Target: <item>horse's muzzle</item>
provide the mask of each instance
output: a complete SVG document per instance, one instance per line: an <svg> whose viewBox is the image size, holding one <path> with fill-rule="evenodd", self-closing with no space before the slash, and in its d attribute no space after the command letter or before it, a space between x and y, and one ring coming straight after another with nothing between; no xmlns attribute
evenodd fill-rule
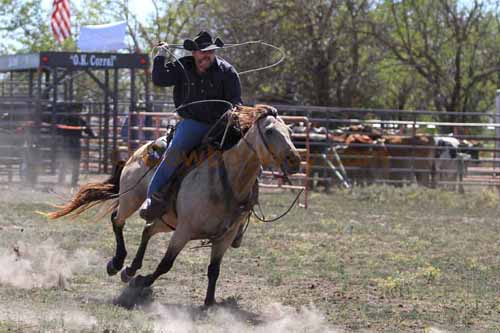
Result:
<svg viewBox="0 0 500 333"><path fill-rule="evenodd" d="M287 152L285 158L281 164L281 168L285 171L290 174L296 173L300 171L301 158L298 152L294 151L290 150L292 151Z"/></svg>

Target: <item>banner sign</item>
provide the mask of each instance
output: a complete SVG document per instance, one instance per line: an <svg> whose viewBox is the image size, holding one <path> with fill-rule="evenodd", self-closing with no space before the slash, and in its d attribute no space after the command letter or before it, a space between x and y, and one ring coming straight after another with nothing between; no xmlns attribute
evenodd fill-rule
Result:
<svg viewBox="0 0 500 333"><path fill-rule="evenodd" d="M102 69L125 68L149 68L149 60L147 55L143 54L131 54L109 53L88 53L76 52L72 53L68 52L58 52L48 53L42 52L40 55L40 63L42 66L71 68L83 68Z"/></svg>
<svg viewBox="0 0 500 333"><path fill-rule="evenodd" d="M124 41L125 40L127 25L125 21L121 21L113 23L100 25L85 26L81 27L80 34L77 43L79 49L84 52L105 52L116 51L127 47Z"/></svg>
<svg viewBox="0 0 500 333"><path fill-rule="evenodd" d="M40 59L39 54L23 54L21 55L8 55L0 56L0 71L4 71L4 72L13 70L34 69L38 68Z"/></svg>
<svg viewBox="0 0 500 333"><path fill-rule="evenodd" d="M126 68L145 69L149 68L149 58L147 54L128 54L124 53L74 52L41 52L41 53L17 55L10 55L0 56L0 72L16 71L43 68L68 68L81 69L85 68L94 69L105 69Z"/></svg>

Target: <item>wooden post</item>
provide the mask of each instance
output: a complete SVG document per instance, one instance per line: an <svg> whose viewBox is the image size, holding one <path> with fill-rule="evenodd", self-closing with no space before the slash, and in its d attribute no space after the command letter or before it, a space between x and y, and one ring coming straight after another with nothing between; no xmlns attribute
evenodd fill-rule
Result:
<svg viewBox="0 0 500 333"><path fill-rule="evenodd" d="M145 81L144 85L145 91L145 101L146 111L148 112L152 112L151 108L150 107L150 78L149 80L150 75L149 71L147 68L144 72L145 76Z"/></svg>
<svg viewBox="0 0 500 333"><path fill-rule="evenodd" d="M48 101L50 99L49 88L48 88L50 85L50 78L51 72L50 70L46 70L44 71L45 75L44 78L44 82L45 86L43 87L46 88L42 91L44 91L42 98Z"/></svg>
<svg viewBox="0 0 500 333"><path fill-rule="evenodd" d="M416 146L416 136L417 132L416 129L417 115L415 114L413 115L412 140L412 145L411 152L412 150L411 158L412 156L411 163L411 170L407 170L406 173L410 172L412 181L413 181L414 178L417 185L418 184L419 174L420 170L416 170L415 163L416 162L415 155L417 151Z"/></svg>
<svg viewBox="0 0 500 333"><path fill-rule="evenodd" d="M29 70L28 77L28 95L30 98L30 104L33 96L33 86L34 72L33 70Z"/></svg>
<svg viewBox="0 0 500 333"><path fill-rule="evenodd" d="M104 159L102 146L103 148L103 132L104 134L103 125L103 112L102 103L94 103L93 105L95 109L95 113L98 114L99 124L99 134L98 138L99 144L99 152L98 157L99 163L98 172L101 173L103 172L103 161Z"/></svg>
<svg viewBox="0 0 500 333"><path fill-rule="evenodd" d="M137 103L135 87L136 83L136 74L135 69L131 68L130 71L130 98L129 117L129 121L128 126L129 134L128 138L129 144L129 153L133 152L138 147L134 140L138 139L137 131L130 129L133 127L137 126L137 122L138 118L136 114L137 110Z"/></svg>
<svg viewBox="0 0 500 333"><path fill-rule="evenodd" d="M38 167L38 163L40 163L41 154L39 153L40 143L41 116L42 110L41 102L42 94L43 70L38 67L37 74L37 90L35 103L34 124L27 132L28 136L27 140L28 144L26 160L27 174L26 173L27 182L33 186L36 185L38 178L38 172L44 167Z"/></svg>
<svg viewBox="0 0 500 333"><path fill-rule="evenodd" d="M105 84L104 95L104 139L103 137L104 143L104 148L103 146L104 151L103 153L104 163L103 167L104 173L108 173L109 155L109 129L110 115L109 92L109 71L105 69L104 75L105 73L105 81L104 86Z"/></svg>
<svg viewBox="0 0 500 333"><path fill-rule="evenodd" d="M57 115L57 108L56 106L58 98L57 79L57 68L52 68L53 91L52 98L51 124L52 147L51 152L51 174L55 174L57 165L57 149L59 144L57 141L57 129L56 125L57 125L56 121Z"/></svg>
<svg viewBox="0 0 500 333"><path fill-rule="evenodd" d="M64 102L68 102L70 100L69 97L69 85L68 81L64 81L62 82L63 90L63 100ZM64 111L66 114L67 110L66 105L64 108ZM68 72L69 76L71 77L71 72Z"/></svg>
<svg viewBox="0 0 500 333"><path fill-rule="evenodd" d="M308 204L309 180L311 174L310 165L310 133L311 125L309 120L310 118L309 116L306 120L306 170L305 183L304 204L304 208L306 209L308 208Z"/></svg>
<svg viewBox="0 0 500 333"><path fill-rule="evenodd" d="M14 78L13 80L14 72L12 71L10 72L9 73L9 96L12 97L14 93L14 88L13 90L14 82Z"/></svg>
<svg viewBox="0 0 500 333"><path fill-rule="evenodd" d="M69 101L74 101L74 77L73 72L70 72L69 75L68 87L69 91L68 90L69 95L68 97Z"/></svg>
<svg viewBox="0 0 500 333"><path fill-rule="evenodd" d="M498 167L497 154L497 150L500 149L500 140L499 142L500 136L500 127L496 126L495 129L495 134L496 138L495 143L495 148L494 157L495 161L494 165ZM500 123L500 89L496 91L496 110L495 123L498 124Z"/></svg>
<svg viewBox="0 0 500 333"><path fill-rule="evenodd" d="M88 175L90 172L90 141L89 136L87 136L86 143L86 156L85 169ZM91 109L92 111L91 105L87 105L88 109L86 115L86 123L89 128L91 128Z"/></svg>
<svg viewBox="0 0 500 333"><path fill-rule="evenodd" d="M118 103L118 75L119 73L117 68L114 69L113 86L113 92L114 96L113 103L113 152L112 161L114 165L120 158L120 155L118 145Z"/></svg>
<svg viewBox="0 0 500 333"><path fill-rule="evenodd" d="M150 79L149 80L150 75L149 70L145 68L144 72L145 78L144 84L145 98L144 97L145 105L145 112L151 112L153 111L151 106L150 99L150 89L149 85ZM149 116L146 116L145 119L145 123L144 123L146 127L150 127L153 126L154 121L153 117ZM157 138L153 136L153 132L149 131L147 131L146 130L144 139L149 140L153 140Z"/></svg>

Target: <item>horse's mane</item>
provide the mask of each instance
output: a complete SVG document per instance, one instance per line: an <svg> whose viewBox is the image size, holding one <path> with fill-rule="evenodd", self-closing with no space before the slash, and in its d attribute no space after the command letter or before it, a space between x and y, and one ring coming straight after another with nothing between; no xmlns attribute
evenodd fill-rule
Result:
<svg viewBox="0 0 500 333"><path fill-rule="evenodd" d="M258 104L254 106L237 106L233 112L233 115L238 119L240 127L243 133L246 133L255 122L258 119L264 114L270 110L275 109L271 106L263 104Z"/></svg>

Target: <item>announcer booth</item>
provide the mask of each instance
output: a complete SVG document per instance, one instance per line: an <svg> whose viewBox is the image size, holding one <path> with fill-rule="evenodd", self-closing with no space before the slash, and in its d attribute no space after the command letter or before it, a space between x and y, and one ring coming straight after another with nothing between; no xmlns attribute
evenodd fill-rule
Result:
<svg viewBox="0 0 500 333"><path fill-rule="evenodd" d="M1 129L30 125L24 145L26 150L23 163L30 182L35 182L39 173L55 174L56 159L59 140L57 118L61 113L73 111L64 109L64 105L73 105L78 102L83 104L84 115L96 133L96 138L86 143L88 150L82 149L83 154L90 155L85 165L90 172L108 173L111 169L112 161L118 157L119 148L121 117L125 119L139 111L150 111L149 91L150 87L149 71L150 61L147 54L68 52L41 52L37 53L0 56L0 110L5 121L10 121L9 126L4 122ZM93 87L86 90L90 83Z"/></svg>

